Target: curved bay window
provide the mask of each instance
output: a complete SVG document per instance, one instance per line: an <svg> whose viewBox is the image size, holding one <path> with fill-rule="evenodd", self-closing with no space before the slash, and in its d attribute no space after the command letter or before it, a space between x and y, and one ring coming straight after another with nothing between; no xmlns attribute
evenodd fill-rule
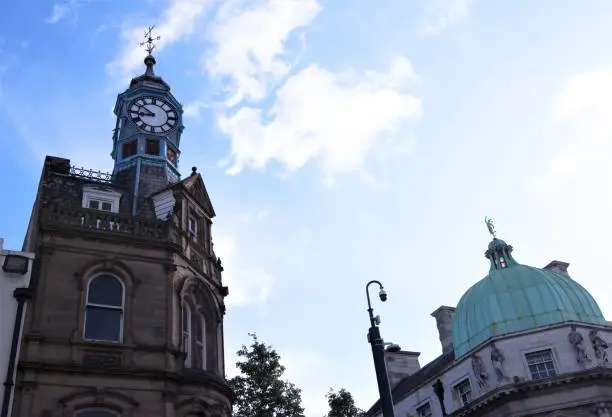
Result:
<svg viewBox="0 0 612 417"><path fill-rule="evenodd" d="M194 278L186 280L180 295L180 316L179 320L182 350L185 354L185 368L205 370L217 373L219 368L216 363L218 345L217 341L218 335L217 327L213 324L221 319L218 304L209 288L199 279Z"/></svg>
<svg viewBox="0 0 612 417"><path fill-rule="evenodd" d="M86 295L86 305L84 325L84 339L94 341L101 341L121 343L123 335L124 289L123 282L111 274L102 274L94 277L88 283Z"/></svg>

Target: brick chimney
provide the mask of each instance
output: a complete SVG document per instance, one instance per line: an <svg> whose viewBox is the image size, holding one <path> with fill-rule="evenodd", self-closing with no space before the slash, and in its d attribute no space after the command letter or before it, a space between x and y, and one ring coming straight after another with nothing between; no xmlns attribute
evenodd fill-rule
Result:
<svg viewBox="0 0 612 417"><path fill-rule="evenodd" d="M392 389L404 378L413 374L420 370L420 364L418 358L421 352L419 352L385 350L385 354L387 370L389 377L389 381Z"/></svg>
<svg viewBox="0 0 612 417"><path fill-rule="evenodd" d="M442 346L443 355L453 350L452 333L452 318L455 311L454 307L445 306L441 306L430 315L436 319L437 326L439 334L439 338Z"/></svg>

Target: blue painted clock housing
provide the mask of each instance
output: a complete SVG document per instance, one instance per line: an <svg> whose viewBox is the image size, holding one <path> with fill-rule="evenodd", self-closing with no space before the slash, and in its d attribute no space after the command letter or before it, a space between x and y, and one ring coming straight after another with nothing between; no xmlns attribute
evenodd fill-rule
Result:
<svg viewBox="0 0 612 417"><path fill-rule="evenodd" d="M150 54L144 61L146 68L145 73L132 79L127 90L118 95L114 110L117 117L113 138L113 148L111 154L114 161L113 178L116 183L122 185L125 190L125 201L133 215L145 214L151 209L147 198L180 180L179 163L181 134L184 128L182 121L182 106L170 91L170 86L152 70L156 61ZM173 122L166 124L172 118ZM154 126L161 127L155 130Z"/></svg>

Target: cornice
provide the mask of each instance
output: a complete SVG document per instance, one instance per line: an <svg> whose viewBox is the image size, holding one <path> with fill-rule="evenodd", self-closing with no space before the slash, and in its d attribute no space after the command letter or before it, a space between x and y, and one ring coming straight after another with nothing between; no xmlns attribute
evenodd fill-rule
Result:
<svg viewBox="0 0 612 417"><path fill-rule="evenodd" d="M110 369L98 368L94 369L77 364L59 364L36 362L29 362L23 361L18 364L21 369L39 372L60 373L64 374L90 376L93 374L97 376L107 376L132 378L150 380L165 380L173 382L179 385L204 385L215 390L232 401L235 395L225 380L216 374L206 371L198 371L188 370L181 372L173 372L162 370L155 370L143 368L127 367L108 368Z"/></svg>
<svg viewBox="0 0 612 417"><path fill-rule="evenodd" d="M455 411L448 416L453 417L473 416L478 410L486 408L496 408L507 402L519 399L525 396L531 396L536 391L543 391L560 387L585 383L592 385L594 381L598 380L603 382L607 385L612 385L612 368L597 367L587 370L569 374L564 374L551 378L542 380L528 381L517 384L501 387L486 394L467 406Z"/></svg>

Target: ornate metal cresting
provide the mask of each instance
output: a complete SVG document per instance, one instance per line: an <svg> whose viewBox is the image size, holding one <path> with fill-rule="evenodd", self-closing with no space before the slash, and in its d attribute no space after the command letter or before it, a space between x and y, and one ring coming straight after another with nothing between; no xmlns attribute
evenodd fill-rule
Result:
<svg viewBox="0 0 612 417"><path fill-rule="evenodd" d="M144 41L139 44L142 48L143 45L145 50L150 56L156 47L155 41L161 40L161 36L157 35L153 35L153 30L156 26L151 26L146 30L144 35L145 41Z"/></svg>
<svg viewBox="0 0 612 417"><path fill-rule="evenodd" d="M98 171L87 169L83 167L70 166L70 175L75 177L82 178L96 182L105 183L112 183L112 174L107 172Z"/></svg>

